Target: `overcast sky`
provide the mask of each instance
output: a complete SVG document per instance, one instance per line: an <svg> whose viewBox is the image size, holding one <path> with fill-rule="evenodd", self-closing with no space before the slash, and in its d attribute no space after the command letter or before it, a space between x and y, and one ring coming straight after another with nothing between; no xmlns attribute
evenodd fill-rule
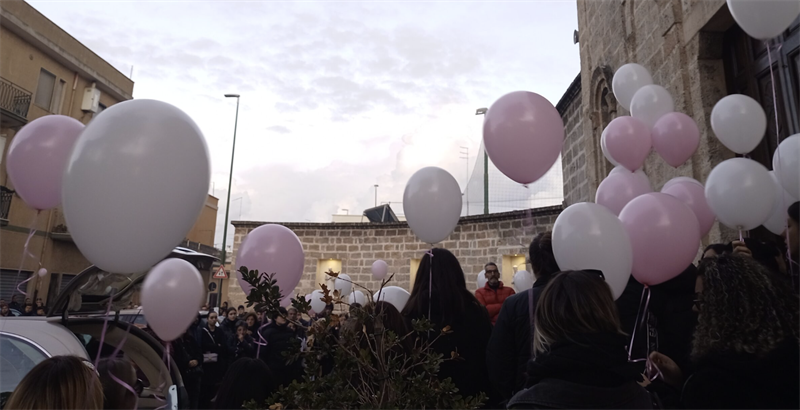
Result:
<svg viewBox="0 0 800 410"><path fill-rule="evenodd" d="M406 181L420 167L435 165L449 170L463 187L466 181L464 160L459 158L459 146L470 146L470 171L480 145L480 118L474 115L476 108L487 107L505 93L518 90L538 92L555 104L580 70L578 46L573 44L572 33L578 27L575 0L511 2L348 2L108 1L29 1L34 7L125 74L133 72L134 98L152 98L170 103L187 112L203 130L211 151L213 192L220 200L216 243L221 243L236 101L222 97L226 93L241 94L230 216L234 220L330 222L331 215L345 209L357 214L374 204L374 184L379 184L379 202L391 201L396 213L402 213L402 194Z"/></svg>

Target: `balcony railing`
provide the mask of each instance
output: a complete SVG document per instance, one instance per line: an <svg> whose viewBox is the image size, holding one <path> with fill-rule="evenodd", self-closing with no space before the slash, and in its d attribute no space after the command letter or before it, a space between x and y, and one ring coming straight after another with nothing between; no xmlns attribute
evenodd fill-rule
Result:
<svg viewBox="0 0 800 410"><path fill-rule="evenodd" d="M32 97L32 93L21 88L4 78L0 78L0 109L2 112L3 122L12 127L21 126L27 123L27 117Z"/></svg>
<svg viewBox="0 0 800 410"><path fill-rule="evenodd" d="M4 186L0 186L0 220L4 225L7 223L10 209L11 202L13 198L15 191L8 188Z"/></svg>

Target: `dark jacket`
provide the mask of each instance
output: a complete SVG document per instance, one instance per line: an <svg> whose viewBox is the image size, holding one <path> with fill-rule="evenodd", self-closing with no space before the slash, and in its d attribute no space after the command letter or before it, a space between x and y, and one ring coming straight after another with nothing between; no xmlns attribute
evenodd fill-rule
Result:
<svg viewBox="0 0 800 410"><path fill-rule="evenodd" d="M527 363L531 357L532 338L531 337L529 311L529 291L524 291L511 296L505 302L501 310L489 341L486 356L489 375L495 388L504 400L510 399L514 394L525 387ZM539 278L533 285L534 307L544 288L554 275L547 275Z"/></svg>
<svg viewBox="0 0 800 410"><path fill-rule="evenodd" d="M217 362L204 362L204 366L203 385L212 385L221 381L227 368L227 362L229 358L229 339L224 330L217 328L212 333L207 326L199 330L201 337L201 349L202 353L217 353Z"/></svg>
<svg viewBox="0 0 800 410"><path fill-rule="evenodd" d="M651 351L656 350L670 357L682 368L688 368L692 339L698 316L692 311L697 273L695 265L690 265L684 272L669 281L650 287L649 320L650 346L647 346L647 332L645 331L648 321L644 319L643 324L636 332L632 354L633 359L645 358ZM643 286L631 277L623 293L616 301L623 332L632 335L642 296ZM641 370L644 370L644 362L640 362Z"/></svg>
<svg viewBox="0 0 800 410"><path fill-rule="evenodd" d="M486 349L492 330L492 326L487 310L477 303L469 304L467 310L453 322L441 324L435 309L432 313L433 321L435 326L432 332L420 334L424 338L429 336L431 340L439 335L443 326L449 325L453 332L441 337L431 346L434 351L443 355L445 359L451 358L451 353L457 351L461 359L453 361L449 360L442 363L438 375L439 379L451 378L461 396L472 396L484 391L490 398L490 404L494 392L490 385L486 363ZM407 317L408 322L419 317Z"/></svg>
<svg viewBox="0 0 800 410"><path fill-rule="evenodd" d="M226 318L221 322L219 327L225 331L228 335L230 337L231 337L235 338L236 334L236 330L237 324L239 320L237 319L233 321L231 321Z"/></svg>
<svg viewBox="0 0 800 410"><path fill-rule="evenodd" d="M267 344L261 347L259 358L265 362L277 380L280 385L286 386L293 380L299 379L302 375L302 363L298 360L291 363L287 363L288 359L282 353L292 351L292 344L296 342L299 344L299 340L297 340L295 331L289 328L286 324L280 326L274 321L261 330L261 334L263 338L262 342Z"/></svg>
<svg viewBox="0 0 800 410"><path fill-rule="evenodd" d="M788 341L764 357L759 358L751 354L711 354L697 362L695 371L685 382L682 394L682 403L687 408L795 408L800 408L800 347L796 341Z"/></svg>
<svg viewBox="0 0 800 410"><path fill-rule="evenodd" d="M627 337L616 334L572 335L579 343L565 342L553 344L547 353L542 353L528 363L528 388L518 393L509 401L508 408L621 408L642 409L653 408L650 394L636 382L640 377L635 368L628 363L625 347Z"/></svg>
<svg viewBox="0 0 800 410"><path fill-rule="evenodd" d="M234 356L236 360L243 357L249 357L254 358L256 354L256 349L255 345L254 340L250 335L245 335L241 341L238 337L238 335L234 341L235 350L234 348Z"/></svg>
<svg viewBox="0 0 800 410"><path fill-rule="evenodd" d="M184 379L199 378L202 373L203 353L200 345L195 336L196 329L189 329L179 338L173 342L173 357ZM189 367L189 361L196 360L198 364L194 367Z"/></svg>
<svg viewBox="0 0 800 410"><path fill-rule="evenodd" d="M497 288L492 288L488 283L482 288L476 290L475 295L479 302L486 307L493 324L495 324L500 311L503 304L506 299L515 294L514 288L504 286L501 280Z"/></svg>

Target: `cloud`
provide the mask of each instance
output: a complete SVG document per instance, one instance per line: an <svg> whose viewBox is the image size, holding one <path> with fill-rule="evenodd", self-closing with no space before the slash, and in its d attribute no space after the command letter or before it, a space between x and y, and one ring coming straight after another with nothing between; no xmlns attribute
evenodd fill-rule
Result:
<svg viewBox="0 0 800 410"><path fill-rule="evenodd" d="M253 220L294 221L326 221L342 207L357 212L373 205L376 182L380 201L390 202L399 214L405 181L420 167L434 165L450 171L464 188L466 161L459 158L460 146L470 147L472 170L479 147L481 117L474 116L475 108L486 107L507 92L523 89L539 92L555 104L580 69L578 49L570 40L577 23L575 2L483 3L376 3L228 2L172 3L88 2L77 8L70 2L32 1L32 5L125 74L134 66L134 98L157 98L185 110L197 123L208 140L217 197L225 198L237 102L223 97L225 93L240 93L232 194L231 217ZM221 203L217 237L220 243L226 204ZM560 190L550 186L532 195L547 198Z"/></svg>

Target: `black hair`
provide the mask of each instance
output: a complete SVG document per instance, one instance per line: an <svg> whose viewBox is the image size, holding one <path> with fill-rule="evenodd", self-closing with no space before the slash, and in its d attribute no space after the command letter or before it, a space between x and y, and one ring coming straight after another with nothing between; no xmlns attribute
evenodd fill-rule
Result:
<svg viewBox="0 0 800 410"><path fill-rule="evenodd" d="M274 320L279 316L286 316L288 313L287 309L283 307L279 307L277 311L278 312L273 312L270 317L271 317L272 320Z"/></svg>
<svg viewBox="0 0 800 410"><path fill-rule="evenodd" d="M708 250L713 250L717 255L721 255L726 253L730 253L732 250L730 244L714 243L716 244L711 244L706 247L703 251L701 255L701 258Z"/></svg>
<svg viewBox="0 0 800 410"><path fill-rule="evenodd" d="M796 223L800 223L800 201L797 201L790 205L787 212L789 217L793 219Z"/></svg>
<svg viewBox="0 0 800 410"><path fill-rule="evenodd" d="M548 231L537 234L534 238L529 247L529 257L534 273L541 276L547 276L552 275L561 271L555 258L552 245L552 232Z"/></svg>
<svg viewBox="0 0 800 410"><path fill-rule="evenodd" d="M253 400L257 403L263 403L274 392L277 383L271 371L263 361L255 358L244 357L234 361L225 374L218 391L215 402L215 409L241 409L244 403Z"/></svg>
<svg viewBox="0 0 800 410"><path fill-rule="evenodd" d="M242 305L239 305L237 309L244 309L246 308Z"/></svg>
<svg viewBox="0 0 800 410"><path fill-rule="evenodd" d="M237 309L232 307L231 307L226 310L226 317L231 312L238 313Z"/></svg>
<svg viewBox="0 0 800 410"><path fill-rule="evenodd" d="M496 263L492 262L489 262L485 264L484 267L485 268L491 265L491 266L495 266L497 269L498 265L497 267Z"/></svg>
<svg viewBox="0 0 800 410"><path fill-rule="evenodd" d="M402 312L404 316L419 317L427 316L430 308L432 316L431 321L438 324L451 322L462 317L470 304L480 306L476 298L467 288L464 273L458 260L450 251L440 248L433 248L432 255L427 252L420 262L413 288L406 305Z"/></svg>

